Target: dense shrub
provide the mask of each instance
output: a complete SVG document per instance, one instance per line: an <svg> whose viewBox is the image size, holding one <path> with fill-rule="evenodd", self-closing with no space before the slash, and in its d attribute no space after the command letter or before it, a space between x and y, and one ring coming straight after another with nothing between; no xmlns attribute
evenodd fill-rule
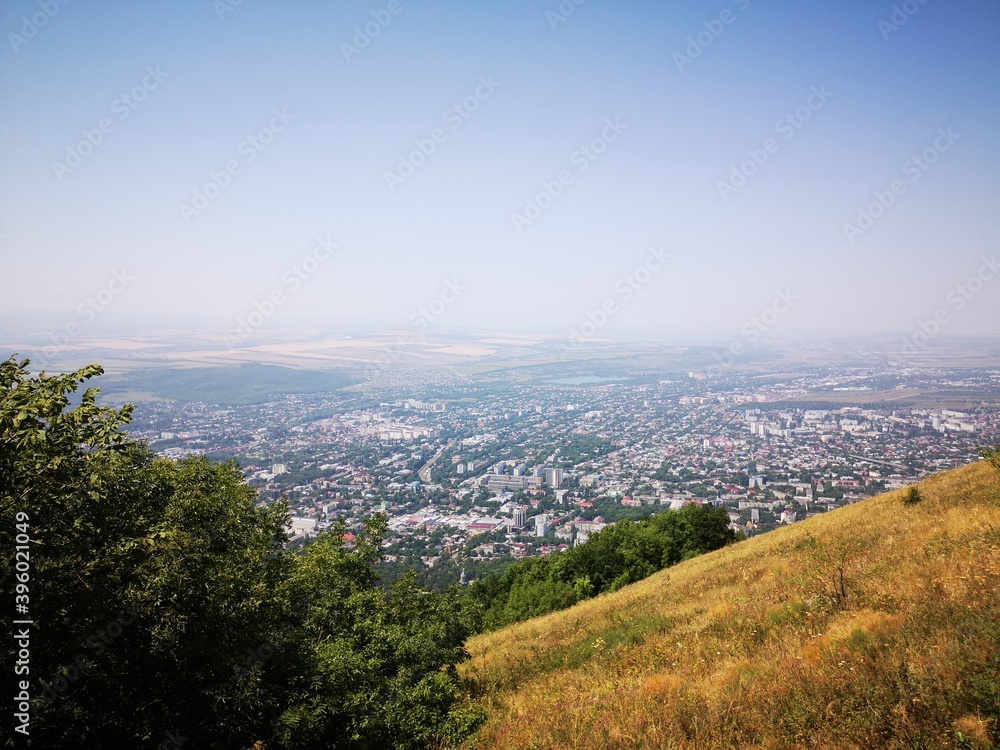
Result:
<svg viewBox="0 0 1000 750"><path fill-rule="evenodd" d="M527 559L510 565L504 572L474 582L468 589L465 605L467 610L474 613L480 627L488 630L568 607L583 599L636 582L662 569L694 556L722 547L736 540L735 533L728 528L729 518L725 509L690 504L680 510L661 513L636 521L621 521L592 535L586 543L567 551L542 558Z"/></svg>

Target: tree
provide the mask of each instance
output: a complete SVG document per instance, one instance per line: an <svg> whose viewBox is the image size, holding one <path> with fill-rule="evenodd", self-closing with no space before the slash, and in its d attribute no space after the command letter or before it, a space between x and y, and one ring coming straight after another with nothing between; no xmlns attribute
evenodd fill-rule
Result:
<svg viewBox="0 0 1000 750"><path fill-rule="evenodd" d="M177 463L159 460L121 431L132 409L114 410L96 406L97 389L88 388L73 410L68 395L103 370L94 365L68 375L29 377L28 362L11 359L0 365L0 457L2 534L9 535L13 515L25 513L30 520L30 616L33 620L31 672L35 698L32 737L37 746L73 744L82 747L141 743L174 730L211 741L247 736L236 706L223 710L235 687L232 667L246 650L268 640L272 624L267 597L282 568L283 508L257 509L237 467L193 459Z"/></svg>
<svg viewBox="0 0 1000 750"><path fill-rule="evenodd" d="M96 406L97 389L87 389L74 409L69 395L103 370L94 365L67 375L30 375L28 360L0 362L0 540L12 550L15 522L25 524L32 566L20 583L27 597L24 618L32 619L30 675L33 747L158 747L170 736L182 736L198 747L248 747L261 740L271 747L419 747L474 726L474 720L450 713L458 694L455 668L468 627L460 611L457 592L432 596L404 578L387 594L379 588L375 565L380 560L384 518L370 520L351 551L343 545L343 525L296 556L284 547L287 510L282 502L260 508L235 463L214 464L200 457L176 462L160 459L122 432L132 407L115 410ZM3 650L13 672L16 649L10 638Z"/></svg>
<svg viewBox="0 0 1000 750"><path fill-rule="evenodd" d="M438 738L448 725L450 707L459 696L455 664L465 655L462 645L469 631L460 618L457 591L436 597L417 586L415 573L405 574L395 581L387 597L379 588L374 563L381 559L381 543L386 528L384 515L368 520L350 552L342 544L344 525L310 545L293 563L293 568L279 590L278 597L286 606L286 617L296 624L295 669L282 668L275 678L286 686L289 701L275 723L279 746L388 748L423 747Z"/></svg>

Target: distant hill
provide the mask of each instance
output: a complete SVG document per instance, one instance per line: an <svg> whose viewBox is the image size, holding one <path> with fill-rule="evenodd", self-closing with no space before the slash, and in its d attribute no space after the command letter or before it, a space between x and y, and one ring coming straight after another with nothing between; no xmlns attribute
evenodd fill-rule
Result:
<svg viewBox="0 0 1000 750"><path fill-rule="evenodd" d="M470 657L461 669L478 706L491 716L471 746L481 748L989 748L1000 732L1000 476L986 461L928 478L918 485L922 501L906 505L907 490L888 493L689 560L618 591L469 641Z"/></svg>
<svg viewBox="0 0 1000 750"><path fill-rule="evenodd" d="M346 374L340 371L298 370L279 366L255 364L243 364L230 366L145 369L102 379L101 388L105 396L129 392L141 392L164 400L193 401L231 405L260 403L275 395L326 392L338 390L355 382Z"/></svg>

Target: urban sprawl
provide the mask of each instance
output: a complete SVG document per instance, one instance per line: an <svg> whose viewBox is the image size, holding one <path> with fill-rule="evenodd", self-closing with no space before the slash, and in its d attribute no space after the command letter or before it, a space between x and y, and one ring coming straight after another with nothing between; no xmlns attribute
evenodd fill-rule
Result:
<svg viewBox="0 0 1000 750"><path fill-rule="evenodd" d="M703 502L726 508L733 528L750 536L920 481L927 474L976 460L979 447L996 442L1000 431L998 412L987 404L956 409L893 405L888 398L864 404L865 392L886 389L884 373L831 371L757 385L750 377L708 378L694 373L661 377L642 372L618 378L577 377L526 385L412 371L384 371L360 389L303 395L283 395L253 406L222 406L203 403L157 402L143 405L131 432L166 458L205 454L214 459L236 458L264 504L286 497L291 514L290 543L304 542L343 520L355 532L365 517L379 511L388 515L387 559L430 568L443 559L474 561L542 555L584 543L591 534L617 521ZM921 389L997 390L1000 373L976 371L895 376L889 393Z"/></svg>

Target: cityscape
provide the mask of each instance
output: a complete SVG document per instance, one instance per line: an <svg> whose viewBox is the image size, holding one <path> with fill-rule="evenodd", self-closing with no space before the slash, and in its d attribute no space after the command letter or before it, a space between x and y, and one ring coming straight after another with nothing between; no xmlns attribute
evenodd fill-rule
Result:
<svg viewBox="0 0 1000 750"><path fill-rule="evenodd" d="M707 370L661 374L645 370L606 376L549 376L519 384L509 373L470 377L456 371L377 370L359 384L334 391L277 395L253 404L216 404L198 400L146 400L133 418L131 434L168 459L204 454L213 460L235 459L263 505L286 499L290 513L289 544L300 546L342 520L349 524L348 542L372 513L387 515L386 564L423 570L445 562L432 577L440 585L472 581L474 571L493 570L517 558L542 556L585 543L591 534L623 519L634 519L695 503L726 508L732 529L750 537L892 490L913 485L928 475L979 460L979 449L1000 439L1000 415L993 400L1000 389L1000 369L914 368L895 373L879 368L824 368L769 376L762 367L713 377Z"/></svg>

